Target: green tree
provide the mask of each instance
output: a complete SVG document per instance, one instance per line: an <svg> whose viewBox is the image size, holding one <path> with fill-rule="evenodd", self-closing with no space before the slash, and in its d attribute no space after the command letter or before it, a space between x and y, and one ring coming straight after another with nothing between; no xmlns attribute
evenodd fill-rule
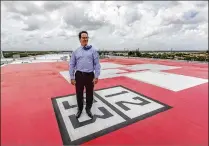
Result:
<svg viewBox="0 0 209 146"><path fill-rule="evenodd" d="M141 57L141 53L138 51L137 50L136 55L137 57Z"/></svg>
<svg viewBox="0 0 209 146"><path fill-rule="evenodd" d="M133 56L134 53L131 51L129 51L128 54L128 56Z"/></svg>
<svg viewBox="0 0 209 146"><path fill-rule="evenodd" d="M168 57L166 53L163 53L160 58L163 59L167 59L167 57Z"/></svg>
<svg viewBox="0 0 209 146"><path fill-rule="evenodd" d="M188 56L184 57L184 61L185 60L191 61L192 59L192 57L191 56Z"/></svg>

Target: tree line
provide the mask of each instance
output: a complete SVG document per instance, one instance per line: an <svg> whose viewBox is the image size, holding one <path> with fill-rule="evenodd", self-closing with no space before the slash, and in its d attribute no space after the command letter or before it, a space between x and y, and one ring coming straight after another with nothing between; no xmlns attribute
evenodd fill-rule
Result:
<svg viewBox="0 0 209 146"><path fill-rule="evenodd" d="M55 51L28 51L30 52L24 51L4 51L2 52L4 57L7 58L13 58L13 55L20 55L20 57L26 57L40 55L51 54L58 53Z"/></svg>
<svg viewBox="0 0 209 146"><path fill-rule="evenodd" d="M153 53L149 52L142 52L144 53L137 51L129 51L127 55L125 54L115 54L113 55L119 56L136 57L148 58L165 59L180 60L197 61L204 61L208 62L209 56L208 51L204 52L197 53L193 53L189 52L190 53L178 52L165 52L161 53L151 52Z"/></svg>
<svg viewBox="0 0 209 146"><path fill-rule="evenodd" d="M106 55L122 56L127 57L138 57L147 58L172 59L180 60L197 61L204 61L208 62L209 56L209 51L196 53L188 52L187 53L183 52L141 52L137 50L135 51L125 51L121 52L113 51L112 52L108 51L98 51L100 56L100 57ZM14 51L3 51L3 56L6 58L13 58L13 55L20 55L20 57L26 57L39 55L52 54L59 53L56 51L29 51L31 52L24 51L20 52Z"/></svg>

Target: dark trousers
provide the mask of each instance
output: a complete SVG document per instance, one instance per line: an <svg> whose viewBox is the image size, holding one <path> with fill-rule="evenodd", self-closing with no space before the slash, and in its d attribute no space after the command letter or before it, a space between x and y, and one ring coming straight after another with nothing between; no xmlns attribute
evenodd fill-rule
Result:
<svg viewBox="0 0 209 146"><path fill-rule="evenodd" d="M84 97L83 99L84 86L86 90L86 110L90 110L92 106L93 102L93 92L94 86L93 82L94 76L94 72L89 73L85 73L83 72L77 71L75 75L76 85L76 94L77 100L78 110L83 110L83 103Z"/></svg>

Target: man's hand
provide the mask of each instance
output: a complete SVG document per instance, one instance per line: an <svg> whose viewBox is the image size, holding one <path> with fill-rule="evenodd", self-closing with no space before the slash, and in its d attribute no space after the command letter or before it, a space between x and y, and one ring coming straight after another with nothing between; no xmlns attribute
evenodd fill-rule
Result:
<svg viewBox="0 0 209 146"><path fill-rule="evenodd" d="M75 79L71 79L71 84L73 85L77 84L76 83Z"/></svg>
<svg viewBox="0 0 209 146"><path fill-rule="evenodd" d="M98 78L94 78L93 81L93 83L94 85L98 83Z"/></svg>

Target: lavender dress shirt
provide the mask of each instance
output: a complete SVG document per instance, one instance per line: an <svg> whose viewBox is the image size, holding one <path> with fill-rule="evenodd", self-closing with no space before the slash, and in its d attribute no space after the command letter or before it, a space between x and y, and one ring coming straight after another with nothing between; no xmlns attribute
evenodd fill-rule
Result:
<svg viewBox="0 0 209 146"><path fill-rule="evenodd" d="M76 71L87 72L95 72L95 78L99 78L101 66L99 60L99 56L96 50L93 46L89 46L85 47L82 46L80 47L74 51L73 52L71 58L70 57L69 70L70 78L73 79L75 79L75 73Z"/></svg>

